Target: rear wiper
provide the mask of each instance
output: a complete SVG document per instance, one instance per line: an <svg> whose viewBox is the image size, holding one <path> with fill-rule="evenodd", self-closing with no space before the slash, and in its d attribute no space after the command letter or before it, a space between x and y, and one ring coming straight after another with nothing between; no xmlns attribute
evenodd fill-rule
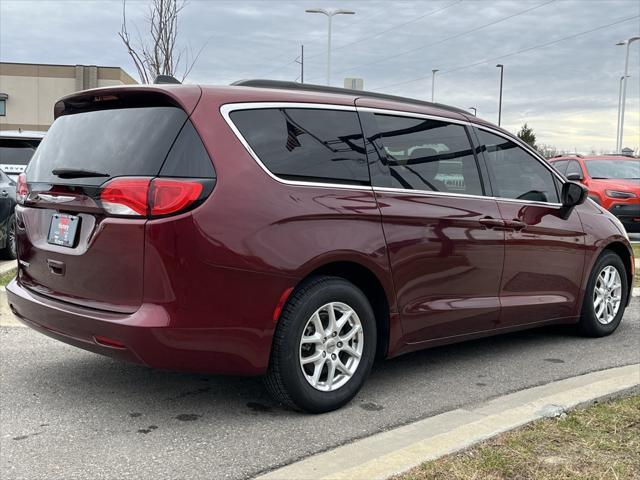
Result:
<svg viewBox="0 0 640 480"><path fill-rule="evenodd" d="M61 178L68 179L76 178L99 177L108 177L111 175L95 171L79 169L69 169L61 168L52 170L52 174Z"/></svg>

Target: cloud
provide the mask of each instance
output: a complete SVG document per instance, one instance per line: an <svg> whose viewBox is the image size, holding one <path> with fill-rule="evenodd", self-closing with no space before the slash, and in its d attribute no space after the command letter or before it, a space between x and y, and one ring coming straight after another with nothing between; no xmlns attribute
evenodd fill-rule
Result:
<svg viewBox="0 0 640 480"><path fill-rule="evenodd" d="M323 15L303 13L306 8L350 8L357 13L333 18L332 83L340 86L345 76L363 77L366 88L380 88L394 94L430 99L432 68L441 69L436 78L436 100L464 108L477 107L479 116L496 122L499 73L494 64L504 63L503 126L515 132L526 121L536 132L540 143L553 144L562 149L607 150L614 149L619 79L623 68L623 48L614 46L618 41L640 34L640 3L634 0L491 1L487 0L379 1L191 1L184 10L179 28L182 46L205 47L188 80L195 83L226 84L241 78L268 78L295 80L301 72L295 60L303 43L305 47L305 81L325 82L327 21ZM1 0L0 5L0 54L2 61L115 65L135 74L135 69L116 35L120 28L122 4L118 1L23 1ZM624 145L640 148L640 41L632 46ZM127 9L129 20L145 33L146 1L128 2ZM631 20L539 48L512 54L617 21L637 16Z"/></svg>

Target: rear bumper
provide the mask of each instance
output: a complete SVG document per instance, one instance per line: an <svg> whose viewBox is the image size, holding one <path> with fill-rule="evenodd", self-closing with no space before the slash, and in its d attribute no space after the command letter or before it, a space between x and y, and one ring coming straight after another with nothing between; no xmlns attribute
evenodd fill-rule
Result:
<svg viewBox="0 0 640 480"><path fill-rule="evenodd" d="M221 374L256 375L264 373L266 366L264 359L257 356L247 332L213 328L183 328L171 327L171 319L168 312L160 305L144 304L134 314L122 314L84 308L51 299L26 289L14 279L6 288L9 306L18 319L26 325L48 336L66 343L92 352L157 368ZM263 337L262 342L269 341Z"/></svg>
<svg viewBox="0 0 640 480"><path fill-rule="evenodd" d="M614 204L608 210L619 219L624 226L627 232L636 233L640 232L640 204Z"/></svg>

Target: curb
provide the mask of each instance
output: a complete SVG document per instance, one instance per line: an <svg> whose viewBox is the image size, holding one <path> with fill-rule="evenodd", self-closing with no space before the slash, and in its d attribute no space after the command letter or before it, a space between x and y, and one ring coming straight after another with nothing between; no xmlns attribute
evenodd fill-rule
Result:
<svg viewBox="0 0 640 480"><path fill-rule="evenodd" d="M401 427L365 438L258 476L255 480L270 480L343 479L364 480L385 479L404 472L424 462L465 449L479 442L545 417L555 417L567 410L590 404L600 399L609 398L640 390L640 363L591 373L558 381L506 395L466 409L457 409Z"/></svg>

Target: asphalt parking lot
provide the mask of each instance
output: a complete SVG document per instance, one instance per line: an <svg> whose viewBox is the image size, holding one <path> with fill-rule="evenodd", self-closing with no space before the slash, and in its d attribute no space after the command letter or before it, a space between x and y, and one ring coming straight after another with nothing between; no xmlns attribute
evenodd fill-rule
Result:
<svg viewBox="0 0 640 480"><path fill-rule="evenodd" d="M268 397L259 379L200 375L155 370L116 361L67 346L22 327L0 328L0 426L0 468L4 479L25 478L113 478L136 477L161 479L190 478L245 478L354 439L464 405L476 403L501 394L587 372L640 362L640 301L636 298L615 335L599 340L578 338L561 329L542 329L434 349L379 363L362 392L350 405L337 412L313 417L282 409Z"/></svg>

